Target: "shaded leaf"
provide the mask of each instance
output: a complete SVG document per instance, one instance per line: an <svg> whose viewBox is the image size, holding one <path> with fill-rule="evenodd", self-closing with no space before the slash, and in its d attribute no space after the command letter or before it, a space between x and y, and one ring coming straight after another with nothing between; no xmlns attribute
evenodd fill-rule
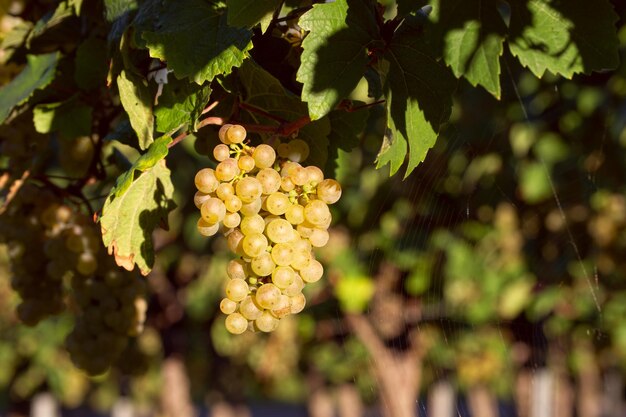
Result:
<svg viewBox="0 0 626 417"><path fill-rule="evenodd" d="M337 161L341 153L349 152L359 146L360 141L359 138L362 132L364 131L369 114L369 109L366 108L350 112L342 110L336 110L329 113L328 116L331 128L328 138L329 142L329 156L324 171L332 175L335 179L337 176L335 171L338 164ZM355 102L354 105L360 105L360 102Z"/></svg>
<svg viewBox="0 0 626 417"><path fill-rule="evenodd" d="M92 36L79 45L76 54L74 78L78 87L84 90L89 90L106 85L106 79L108 68L107 46L104 40L93 37Z"/></svg>
<svg viewBox="0 0 626 417"><path fill-rule="evenodd" d="M43 134L53 132L58 132L62 138L73 138L90 135L92 128L92 114L93 108L83 104L75 99L71 99L65 102L45 104L41 104L36 106L33 111L33 120L36 131Z"/></svg>
<svg viewBox="0 0 626 417"><path fill-rule="evenodd" d="M496 98L500 98L500 75L501 71L499 59L502 54L504 39L507 29L503 20L498 11L497 0L435 0L433 5L436 12L434 17L437 21L433 26L432 38L442 41L443 57L457 78L464 76L473 86L481 85Z"/></svg>
<svg viewBox="0 0 626 417"><path fill-rule="evenodd" d="M252 48L251 37L251 32L246 29L233 28L227 25L227 18L225 13L220 13L211 6L209 2L202 0L170 0L165 2L164 11L160 14L156 30L143 33L143 37L152 57L167 61L168 67L172 69L178 79L188 77L199 84L210 81L217 75L230 73L233 67L239 66L248 55L247 51Z"/></svg>
<svg viewBox="0 0 626 417"><path fill-rule="evenodd" d="M510 41L509 46L512 54L518 58L522 64L530 69L536 76L541 77L547 71L570 78L575 74L582 72L586 74L596 71L615 68L619 64L618 49L618 41L615 24L618 18L610 2L606 0L589 1L581 0L531 0L525 2L511 1Z"/></svg>
<svg viewBox="0 0 626 417"><path fill-rule="evenodd" d="M159 223L167 219L168 213L176 207L172 199L174 188L170 178L171 174L164 161L160 161L151 168L142 173L129 187L123 195L117 196L117 187L112 189L104 205L100 222L103 241L110 254L114 255L117 264L131 271L136 264L143 275L148 275L154 263L154 249L152 239L152 233Z"/></svg>
<svg viewBox="0 0 626 417"><path fill-rule="evenodd" d="M153 141L153 133L154 117L152 111L152 98L144 79L136 75L123 70L117 80L121 102L130 119L130 122L138 138L138 144L141 149L146 149Z"/></svg>
<svg viewBox="0 0 626 417"><path fill-rule="evenodd" d="M281 0L266 0L262 1L254 0L227 0L228 14L228 18L227 20L229 25L239 27L246 27L250 28L263 21L269 18L270 20L277 7L281 4Z"/></svg>
<svg viewBox="0 0 626 417"><path fill-rule="evenodd" d="M4 122L14 107L27 101L35 90L41 89L47 86L54 78L59 56L56 52L42 55L27 55L27 64L20 74L8 84L0 89L0 123Z"/></svg>
<svg viewBox="0 0 626 417"><path fill-rule="evenodd" d="M403 35L394 37L384 56L388 66L384 87L388 117L387 125L389 130L378 158L378 167L390 163L392 175L403 164L407 146L409 155L406 176L424 159L428 150L434 145L441 125L449 119L452 103L452 93L456 86L455 79L447 67L435 58L435 54L422 37L416 37L407 31Z"/></svg>
<svg viewBox="0 0 626 417"><path fill-rule="evenodd" d="M282 117L290 122L307 116L307 106L296 97L284 89L278 80L252 61L247 59L238 71L239 78L245 91L244 101L262 109L271 114ZM309 165L313 164L320 167L325 165L328 154L328 135L330 131L330 123L326 117L308 124L299 130L298 137L306 141L310 148L310 154L305 163ZM268 125L278 125L277 121L264 118L256 114L250 114L254 119Z"/></svg>
<svg viewBox="0 0 626 417"><path fill-rule="evenodd" d="M300 18L299 25L309 32L302 44L303 50L300 66L297 73L297 80L303 83L302 100L308 103L309 114L313 120L321 118L330 111L357 86L364 73L369 60L368 48L379 36L375 10L372 1L362 2L354 0L338 0L332 3L317 4Z"/></svg>

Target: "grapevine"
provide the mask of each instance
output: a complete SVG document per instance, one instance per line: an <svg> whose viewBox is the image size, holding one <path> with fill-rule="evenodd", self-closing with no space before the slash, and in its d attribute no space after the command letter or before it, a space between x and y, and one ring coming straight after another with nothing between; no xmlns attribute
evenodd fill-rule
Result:
<svg viewBox="0 0 626 417"><path fill-rule="evenodd" d="M19 191L6 212L0 216L0 227L2 242L8 244L11 261L11 285L22 299L17 308L17 315L24 324L33 325L48 317L62 313L68 305L76 318L75 327L67 338L67 348L71 358L77 366L90 374L100 374L107 370L118 358L127 345L130 337L138 335L142 330L147 304L145 300L145 285L136 273L121 270L106 252L99 238L97 227L89 217L67 205L50 190L27 183Z"/></svg>
<svg viewBox="0 0 626 417"><path fill-rule="evenodd" d="M195 177L196 192L194 202L201 215L197 225L198 232L205 236L213 236L220 231L227 239L229 249L239 257L229 262L227 270L229 279L225 287L226 296L220 303L220 310L227 315L225 323L228 331L234 334L241 334L247 330L269 332L275 330L283 317L303 311L307 300L302 292L306 284L317 282L323 276L323 266L315 257L312 249L325 246L329 239L328 228L333 218L328 205L337 202L342 194L338 181L324 178L323 172L317 167L300 165L308 157L309 148L306 142L300 139L283 142L276 140L271 144L252 146L246 140L247 131L243 126L226 124L219 131L220 143L213 150L213 156L218 162L216 169L204 168L198 171Z"/></svg>

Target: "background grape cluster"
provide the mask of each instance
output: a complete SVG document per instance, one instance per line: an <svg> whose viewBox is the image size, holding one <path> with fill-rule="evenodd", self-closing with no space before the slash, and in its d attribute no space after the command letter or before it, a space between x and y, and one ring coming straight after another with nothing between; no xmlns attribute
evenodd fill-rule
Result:
<svg viewBox="0 0 626 417"><path fill-rule="evenodd" d="M309 147L302 139L295 139L288 142L274 141L273 146L264 143L254 147L245 143L246 131L241 125L224 125L219 132L220 144L213 149L213 156L219 162L215 169L203 168L196 174L195 183L198 190L193 199L202 214L196 227L203 236L212 236L222 228L230 250L240 257L228 263L227 273L230 279L225 286L226 297L220 303L220 310L227 315L226 328L230 333L241 334L247 330L269 332L276 329L281 318L302 311L306 302L302 291L306 283L317 282L323 276L323 266L315 258L312 248L325 246L329 239L328 228L333 220L328 205L337 202L342 194L338 181L324 178L323 172L316 166L303 167L300 163L309 155Z"/></svg>
<svg viewBox="0 0 626 417"><path fill-rule="evenodd" d="M147 307L144 281L135 273L121 270L107 253L100 240L98 228L89 217L63 203L63 199L50 190L27 183L19 190L7 211L0 216L0 239L8 245L11 264L11 284L21 297L21 301L17 308L17 314L22 322L32 326L49 317L63 312L68 305L76 317L74 328L67 338L66 344L72 360L80 368L91 374L101 374L115 362L128 344L129 337L137 335L142 329Z"/></svg>

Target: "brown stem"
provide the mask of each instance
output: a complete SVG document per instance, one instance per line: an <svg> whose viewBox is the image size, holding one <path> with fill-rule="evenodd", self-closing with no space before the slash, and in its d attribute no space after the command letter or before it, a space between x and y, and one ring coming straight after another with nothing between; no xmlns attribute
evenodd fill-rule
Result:
<svg viewBox="0 0 626 417"><path fill-rule="evenodd" d="M240 103L239 101L238 106L250 112L259 114L267 118L277 121L281 123L288 123L288 121L282 117L271 114L255 106L253 106L249 104L241 102Z"/></svg>

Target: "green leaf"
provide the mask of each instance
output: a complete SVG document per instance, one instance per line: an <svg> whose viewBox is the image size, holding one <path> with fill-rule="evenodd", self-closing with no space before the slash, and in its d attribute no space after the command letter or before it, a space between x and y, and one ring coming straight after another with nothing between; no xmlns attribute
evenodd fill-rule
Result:
<svg viewBox="0 0 626 417"><path fill-rule="evenodd" d="M10 32L3 34L3 38L0 43L0 50L2 50L2 58L0 61L4 63L8 62L15 53L24 45L29 34L33 26L32 22L24 21L17 24Z"/></svg>
<svg viewBox="0 0 626 417"><path fill-rule="evenodd" d="M402 35L394 37L384 56L388 66L384 87L388 117L387 125L389 130L378 158L378 167L390 163L392 175L396 172L403 163L408 145L409 158L405 178L425 157L427 152L435 143L441 125L447 121L450 115L452 103L451 95L456 85L455 79L448 68L435 58L435 54L423 38L415 36L407 30Z"/></svg>
<svg viewBox="0 0 626 417"><path fill-rule="evenodd" d="M586 74L596 71L615 68L619 64L618 49L618 41L615 24L618 18L610 2L606 0L589 1L583 0L530 0L526 3L517 1L511 2L511 14L509 47L512 54L518 58L522 64L530 69L536 76L541 77L547 71L570 78L575 74L582 72Z"/></svg>
<svg viewBox="0 0 626 417"><path fill-rule="evenodd" d="M501 71L499 59L502 54L504 39L507 29L505 24L497 9L497 0L435 0L433 7L437 14L433 17L438 20L433 27L432 39L440 39L443 43L443 58L453 71L456 77L464 76L474 86L481 85L496 98L500 98L500 75Z"/></svg>
<svg viewBox="0 0 626 417"><path fill-rule="evenodd" d="M333 111L329 113L328 117L331 127L331 131L328 137L329 143L329 157L324 171L328 173L333 173L332 177L337 178L336 171L338 164L338 159L342 153L349 152L360 144L360 134L364 131L369 114L369 110L365 108L351 112L340 110ZM355 102L354 105L360 105L360 102Z"/></svg>
<svg viewBox="0 0 626 417"><path fill-rule="evenodd" d="M79 36L79 22L75 8L66 1L61 1L53 12L48 13L38 20L28 35L26 43L28 48L32 50L44 50L49 51L50 49L66 43L68 38L72 39Z"/></svg>
<svg viewBox="0 0 626 417"><path fill-rule="evenodd" d="M136 75L123 70L117 80L121 103L128 115L132 126L137 135L140 149L146 149L153 141L153 133L154 117L152 111L152 97L144 79Z"/></svg>
<svg viewBox="0 0 626 417"><path fill-rule="evenodd" d="M199 84L210 81L217 75L230 73L233 67L238 67L248 55L248 50L252 48L251 37L251 32L246 29L235 28L228 26L226 14L218 12L205 0L170 0L165 3L164 11L160 16L157 29L152 32L145 32L143 36L151 56L167 62L178 78L188 77Z"/></svg>
<svg viewBox="0 0 626 417"><path fill-rule="evenodd" d="M43 134L58 131L62 138L71 139L78 137L90 135L92 128L92 114L93 108L86 105L80 102L76 99L71 99L64 102L37 105L33 111L33 120L36 131Z"/></svg>
<svg viewBox="0 0 626 417"><path fill-rule="evenodd" d="M375 44L375 39L379 38L378 27L376 21L376 12L372 1L362 2L355 0L338 0L332 3L317 4L300 18L299 25L309 32L302 44L303 50L300 66L297 73L297 80L303 83L302 98L308 105L310 117L314 120L321 118L330 111L357 86L365 71L369 60L368 47Z"/></svg>
<svg viewBox="0 0 626 417"><path fill-rule="evenodd" d="M163 136L156 139L152 145L148 148L147 152L139 157L132 165L129 170L118 177L116 183L114 195L118 197L124 194L129 189L138 173L149 170L166 157L169 151L168 144L173 140L168 136Z"/></svg>
<svg viewBox="0 0 626 417"><path fill-rule="evenodd" d="M0 123L4 122L14 107L21 104L25 103L36 90L44 88L54 79L59 56L56 52L42 55L27 55L27 64L20 74L8 84L0 89Z"/></svg>
<svg viewBox="0 0 626 417"><path fill-rule="evenodd" d="M281 4L281 0L266 0L262 1L254 0L227 0L228 14L228 18L227 20L229 25L239 27L246 27L250 28L263 21L269 18L271 18L277 7Z"/></svg>
<svg viewBox="0 0 626 417"><path fill-rule="evenodd" d="M105 12L106 19L110 23L114 22L115 20L132 11L137 9L137 0L104 0Z"/></svg>
<svg viewBox="0 0 626 417"><path fill-rule="evenodd" d="M189 125L191 130L195 130L195 124L210 97L211 91L210 86L199 86L186 80L170 80L169 84L164 85L163 93L159 98L159 103L155 110L156 122L156 129L160 132L173 132L185 124Z"/></svg>
<svg viewBox="0 0 626 417"><path fill-rule="evenodd" d="M335 294L340 304L343 311L351 313L359 313L365 311L375 291L375 285L370 277L362 275L347 275L340 278L335 286Z"/></svg>
<svg viewBox="0 0 626 417"><path fill-rule="evenodd" d="M106 85L106 78L108 70L107 43L103 40L92 36L80 44L76 52L75 71L74 78L79 88L86 91Z"/></svg>
<svg viewBox="0 0 626 417"><path fill-rule="evenodd" d="M552 195L552 189L550 181L549 173L546 166L538 162L532 162L522 167L520 171L519 180L520 192L524 200L530 204L540 203L548 198Z"/></svg>
<svg viewBox="0 0 626 417"><path fill-rule="evenodd" d="M118 196L116 188L111 191L104 205L100 222L103 241L110 254L113 254L118 265L128 270L132 270L136 264L143 275L148 275L154 263L154 251L152 239L152 233L158 224L166 220L168 215L176 206L172 199L174 188L170 178L171 174L164 161L160 161L151 168L141 174L129 187L123 195Z"/></svg>
<svg viewBox="0 0 626 417"><path fill-rule="evenodd" d="M296 97L284 89L279 81L251 60L246 60L238 71L239 78L243 86L245 93L244 101L276 116L280 116L289 121L293 121L307 116L307 106ZM326 117L306 125L299 130L299 137L307 142L310 148L310 154L305 163L309 165L324 166L328 156L328 136L330 132L330 123ZM254 121L268 125L274 125L278 126L278 122L258 115L250 113Z"/></svg>

